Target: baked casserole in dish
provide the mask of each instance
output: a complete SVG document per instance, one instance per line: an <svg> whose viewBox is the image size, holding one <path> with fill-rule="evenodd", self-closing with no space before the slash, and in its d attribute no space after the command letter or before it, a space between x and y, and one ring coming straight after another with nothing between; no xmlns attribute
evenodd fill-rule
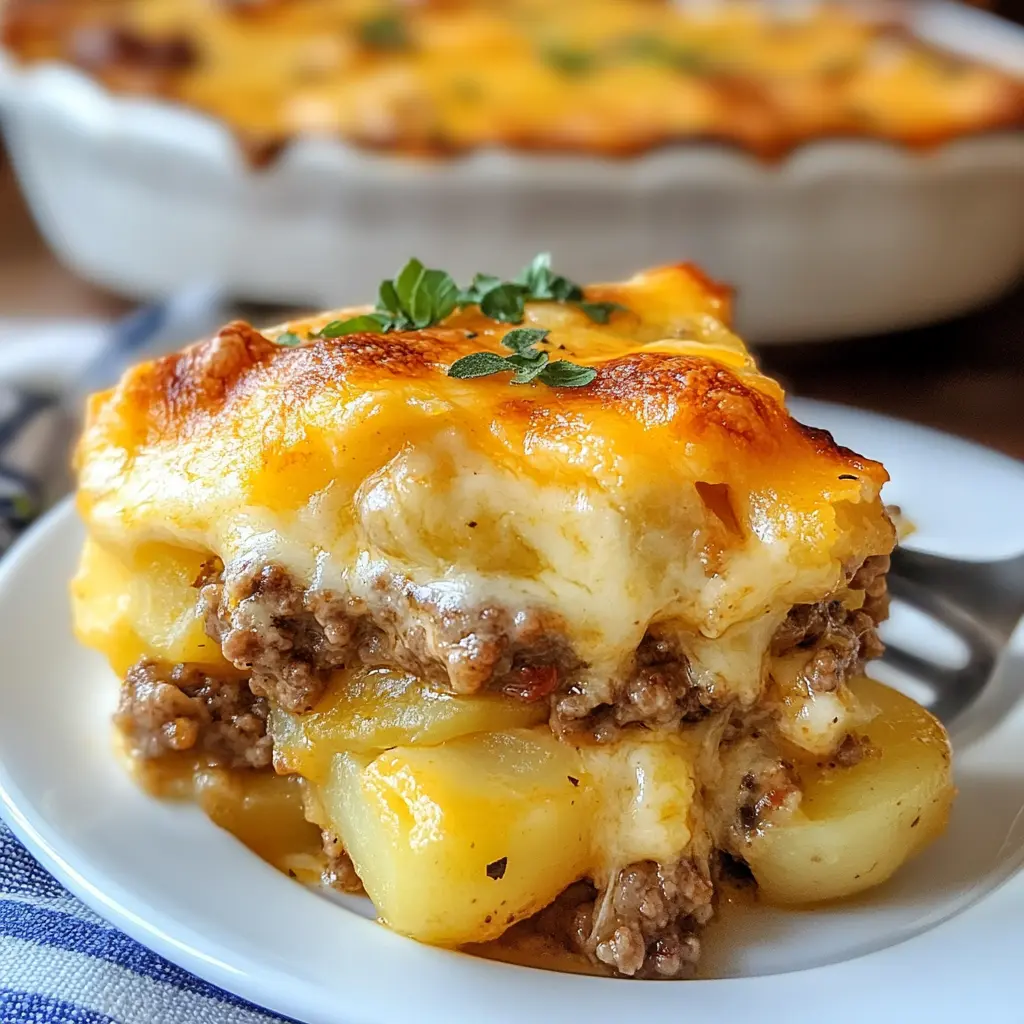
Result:
<svg viewBox="0 0 1024 1024"><path fill-rule="evenodd" d="M685 139L711 139L734 143L765 158L777 157L802 143L827 136L868 137L919 146L1024 123L1024 83L1009 74L918 40L897 22L875 21L840 3L787 14L784 6L734 2L696 8L657 0L578 0L560 5L529 0L438 2L410 5L343 0L7 0L3 22L5 44L24 62L59 60L75 64L115 91L160 95L205 111L232 126L256 159L269 159L296 135L336 135L350 142L406 154L449 154L484 147L626 156Z"/></svg>
<svg viewBox="0 0 1024 1024"><path fill-rule="evenodd" d="M552 249L579 280L609 280L684 256L740 288L737 320L746 337L760 344L886 331L958 313L1004 290L1024 269L1024 134L1021 129L1024 30L979 11L941 0L879 7L731 3L679 5L647 0L384 5L310 0L240 3L199 0L8 0L1 5L0 96L6 141L27 199L48 242L73 269L104 286L138 297L163 297L198 280L217 282L236 297L322 308L360 302L414 247L465 279L483 264L510 275L539 248Z"/></svg>

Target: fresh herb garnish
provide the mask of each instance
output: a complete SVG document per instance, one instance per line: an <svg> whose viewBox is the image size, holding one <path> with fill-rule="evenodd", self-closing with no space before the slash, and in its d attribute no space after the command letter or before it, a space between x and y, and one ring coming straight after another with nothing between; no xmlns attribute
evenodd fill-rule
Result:
<svg viewBox="0 0 1024 1024"><path fill-rule="evenodd" d="M680 72L698 73L709 69L708 54L688 45L673 42L653 34L643 33L618 39L596 50L586 51L563 44L549 44L540 49L540 57L545 63L566 75L577 76L592 72L603 66L626 63L645 63L665 66Z"/></svg>
<svg viewBox="0 0 1024 1024"><path fill-rule="evenodd" d="M393 331L420 330L438 324L455 310L459 297L459 290L451 276L445 271L425 268L419 260L411 259L396 278L383 281L380 287L378 304L374 312L357 316L343 321L332 321L318 332L318 337L335 338L354 333L385 333Z"/></svg>
<svg viewBox="0 0 1024 1024"><path fill-rule="evenodd" d="M548 65L564 74L573 76L585 74L594 70L598 63L597 55L586 51L561 45L549 45L542 50L542 58Z"/></svg>
<svg viewBox="0 0 1024 1024"><path fill-rule="evenodd" d="M302 340L300 336L290 331L285 331L280 334L274 339L274 343L280 346L287 347L296 347L302 345Z"/></svg>
<svg viewBox="0 0 1024 1024"><path fill-rule="evenodd" d="M583 291L581 287L563 276L555 274L551 269L551 253L540 253L516 277L515 282L526 289L530 298L540 301L580 302L583 297Z"/></svg>
<svg viewBox="0 0 1024 1024"><path fill-rule="evenodd" d="M312 336L330 339L356 333L383 333L424 329L439 324L458 307L478 305L484 316L502 323L516 324L523 323L526 302L561 302L574 305L595 323L606 324L614 311L627 309L618 303L585 301L582 287L552 270L550 253L541 253L511 281L504 281L496 276L478 273L469 287L460 291L451 275L444 271L425 268L419 260L412 259L395 278L383 281L380 287L378 304L373 312L330 322Z"/></svg>
<svg viewBox="0 0 1024 1024"><path fill-rule="evenodd" d="M597 372L593 368L581 366L566 360L558 360L547 364L539 377L542 382L553 387L583 387L588 385L597 377Z"/></svg>
<svg viewBox="0 0 1024 1024"><path fill-rule="evenodd" d="M540 253L509 283L491 275L477 274L471 286L459 293L459 306L478 304L484 315L501 322L516 324L523 322L526 301L552 301L574 304L594 322L603 324L608 323L611 312L626 309L621 304L607 302L586 302L583 297L583 289L569 279L552 271L550 253Z"/></svg>
<svg viewBox="0 0 1024 1024"><path fill-rule="evenodd" d="M673 43L655 35L641 34L626 37L618 44L618 51L626 59L638 62L664 65L683 72L699 72L707 67L707 56L695 48Z"/></svg>
<svg viewBox="0 0 1024 1024"><path fill-rule="evenodd" d="M536 345L545 341L549 331L535 328L518 328L508 332L501 340L502 345L514 354L504 357L494 352L478 352L463 357L451 365L447 376L463 379L482 377L504 372L513 372L512 384L524 384L536 380L549 386L566 387L581 387L589 384L596 378L596 371L590 367L581 366L565 360L551 362L546 352L534 349Z"/></svg>
<svg viewBox="0 0 1024 1024"><path fill-rule="evenodd" d="M319 331L316 336L324 338L335 338L354 333L381 333L386 330L384 317L378 313L372 313L354 317L343 321L332 321Z"/></svg>
<svg viewBox="0 0 1024 1024"><path fill-rule="evenodd" d="M481 311L485 316L500 322L516 324L521 323L524 317L526 293L522 288L513 283L500 283L481 295L479 303Z"/></svg>
<svg viewBox="0 0 1024 1024"><path fill-rule="evenodd" d="M611 313L615 311L627 311L627 307L615 302L590 302L585 301L577 303L578 308L588 316L593 322L606 325L609 321Z"/></svg>
<svg viewBox="0 0 1024 1024"><path fill-rule="evenodd" d="M358 25L358 36L362 45L369 49L383 51L403 50L409 47L411 41L405 24L399 15L392 13L384 13L367 19Z"/></svg>

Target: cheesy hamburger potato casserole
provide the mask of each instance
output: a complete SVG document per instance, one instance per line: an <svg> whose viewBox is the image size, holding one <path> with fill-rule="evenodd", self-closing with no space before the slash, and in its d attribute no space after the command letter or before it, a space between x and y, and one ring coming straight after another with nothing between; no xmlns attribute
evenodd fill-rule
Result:
<svg viewBox="0 0 1024 1024"><path fill-rule="evenodd" d="M941 726L914 702L860 675L865 662L881 653L876 627L887 614L886 572L896 533L879 496L886 470L788 416L779 386L763 375L728 325L728 295L688 265L659 267L619 283L578 287L540 256L512 282L481 274L464 286L414 260L381 287L377 307L322 315L264 332L237 321L206 341L131 369L114 389L93 397L77 455L78 507L89 533L72 590L77 635L104 653L123 681L114 725L128 767L156 792L193 795L210 813L283 870L367 894L387 926L424 942L459 948L500 939L568 951L595 968L637 978L691 975L724 878L748 872L765 901L806 904L846 896L880 883L944 828L952 796L949 743Z"/></svg>
<svg viewBox="0 0 1024 1024"><path fill-rule="evenodd" d="M1024 125L1024 86L1010 75L935 48L913 37L897 20L878 21L848 5L824 3L797 11L768 3L730 2L689 6L660 0L506 0L429 0L416 4L375 0L7 0L0 18L5 45L25 63L57 59L77 65L117 92L161 95L209 113L231 125L254 158L266 160L296 135L330 135L361 145L409 154L446 154L486 147L630 156L679 139L711 139L734 143L766 158L778 157L803 142L827 136L878 138L918 146L934 145L957 136Z"/></svg>

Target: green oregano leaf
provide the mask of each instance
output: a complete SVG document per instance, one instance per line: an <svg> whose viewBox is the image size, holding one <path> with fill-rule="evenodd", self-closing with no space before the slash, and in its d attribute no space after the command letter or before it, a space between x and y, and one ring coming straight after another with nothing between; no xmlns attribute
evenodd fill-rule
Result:
<svg viewBox="0 0 1024 1024"><path fill-rule="evenodd" d="M596 376L596 370L563 360L550 363L548 353L533 347L547 339L548 331L534 328L520 328L508 332L502 339L502 345L514 353L506 357L489 352L479 352L460 358L448 369L448 375L457 378L475 378L509 371L513 373L511 384L524 384L537 380L550 386L580 387L590 383Z"/></svg>
<svg viewBox="0 0 1024 1024"><path fill-rule="evenodd" d="M452 313L456 307L459 289L451 276L445 271L429 269L423 272L415 289L410 309L413 320L419 328L439 323Z"/></svg>
<svg viewBox="0 0 1024 1024"><path fill-rule="evenodd" d="M547 364L538 376L541 381L549 386L566 387L582 387L591 383L597 376L596 370L592 368L578 365L566 360L559 360Z"/></svg>
<svg viewBox="0 0 1024 1024"><path fill-rule="evenodd" d="M478 352L460 358L450 366L447 375L455 378L468 379L486 376L512 369L507 363L506 359L495 353L487 352Z"/></svg>
<svg viewBox="0 0 1024 1024"><path fill-rule="evenodd" d="M274 340L274 343L283 347L296 347L302 345L302 338L293 332L288 331L280 333Z"/></svg>
<svg viewBox="0 0 1024 1024"><path fill-rule="evenodd" d="M458 297L458 305L463 306L479 304L486 293L502 284L501 278L491 275L477 273L474 277L472 284L467 288L460 291Z"/></svg>
<svg viewBox="0 0 1024 1024"><path fill-rule="evenodd" d="M524 317L525 309L525 298L524 289L515 283L504 283L490 289L484 294L480 302L481 312L486 316L497 321L515 324L521 323Z"/></svg>
<svg viewBox="0 0 1024 1024"><path fill-rule="evenodd" d="M385 280L380 284L378 304L375 311L342 321L333 321L310 337L335 338L358 332L385 333L396 331L420 330L440 324L459 306L479 305L482 314L500 323L519 324L524 320L526 302L561 302L575 305L595 323L607 323L612 312L626 308L615 302L586 302L583 290L578 284L552 270L550 253L541 253L510 282L492 275L477 273L469 287L460 290L452 277L446 271L426 268L418 259L410 259L394 279ZM517 341L517 335L510 331L504 344L517 352L524 351L541 339Z"/></svg>
<svg viewBox="0 0 1024 1024"><path fill-rule="evenodd" d="M517 275L516 282L526 289L530 298L536 301L574 302L583 299L583 291L581 287L563 276L554 273L551 269L551 253L541 253Z"/></svg>
<svg viewBox="0 0 1024 1024"><path fill-rule="evenodd" d="M411 315L413 299L417 288L425 271L423 264L417 259L413 258L409 261L393 281L393 290L397 296L398 310L404 311Z"/></svg>
<svg viewBox="0 0 1024 1024"><path fill-rule="evenodd" d="M384 329L385 317L379 313L371 313L357 316L343 321L333 321L324 326L315 336L330 339L357 333L381 333Z"/></svg>
<svg viewBox="0 0 1024 1024"><path fill-rule="evenodd" d="M517 353L525 353L535 345L543 341L550 332L546 330L533 328L518 328L506 333L501 340L502 345Z"/></svg>
<svg viewBox="0 0 1024 1024"><path fill-rule="evenodd" d="M359 40L363 46L369 49L383 51L401 50L409 47L411 41L405 24L397 14L386 12L365 20L359 24L357 31Z"/></svg>
<svg viewBox="0 0 1024 1024"><path fill-rule="evenodd" d="M607 324L613 311L628 311L626 307L618 303L612 302L595 302L579 301L576 306L594 322L601 324Z"/></svg>
<svg viewBox="0 0 1024 1024"><path fill-rule="evenodd" d="M378 309L395 315L399 315L401 310L401 304L393 280L383 280L379 288L379 298Z"/></svg>
<svg viewBox="0 0 1024 1024"><path fill-rule="evenodd" d="M531 381L542 373L548 362L548 357L546 353L541 352L532 357L520 355L507 356L506 362L516 368L512 380L512 384L524 384Z"/></svg>

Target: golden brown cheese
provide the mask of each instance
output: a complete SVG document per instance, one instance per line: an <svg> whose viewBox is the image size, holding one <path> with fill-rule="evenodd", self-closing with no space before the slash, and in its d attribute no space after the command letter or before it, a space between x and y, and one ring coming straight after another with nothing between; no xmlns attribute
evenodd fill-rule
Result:
<svg viewBox="0 0 1024 1024"><path fill-rule="evenodd" d="M116 560L128 577L139 571L140 554L161 548L160 572L186 581L211 553L228 565L280 563L303 585L369 599L382 576L406 581L420 606L444 614L482 607L539 608L558 617L595 686L622 675L651 624L666 623L686 637L687 655L702 686L751 706L761 693L768 642L791 607L836 594L863 559L891 551L895 535L878 496L886 471L789 418L779 386L761 374L740 341L723 324L728 297L686 265L650 271L622 284L590 287L586 298L627 306L600 326L571 304L529 303L525 325L546 328L550 355L596 368L597 378L583 389L511 384L507 375L468 380L447 377L447 368L464 354L499 350L508 327L470 308L454 313L441 326L417 332L353 335L283 348L246 325L231 325L210 341L131 369L114 390L93 397L78 454L78 505L94 545ZM188 647L203 630L186 602L168 636L125 655L109 653L120 669L139 656L207 663L210 648ZM88 567L79 579L80 631L88 637ZM287 326L302 335L332 319L327 315Z"/></svg>
<svg viewBox="0 0 1024 1024"><path fill-rule="evenodd" d="M925 146L973 132L1020 127L1024 120L1024 86L1003 72L943 53L913 39L899 27L870 21L833 4L785 17L765 12L773 5L733 2L702 9L649 0L578 0L572 3L428 3L391 8L367 0L8 0L1 25L7 45L25 61L60 58L81 65L115 90L163 94L229 122L256 156L266 156L295 135L332 135L366 145L409 153L448 153L489 146L628 156L679 139L710 138L736 143L769 158L822 136L872 137Z"/></svg>

